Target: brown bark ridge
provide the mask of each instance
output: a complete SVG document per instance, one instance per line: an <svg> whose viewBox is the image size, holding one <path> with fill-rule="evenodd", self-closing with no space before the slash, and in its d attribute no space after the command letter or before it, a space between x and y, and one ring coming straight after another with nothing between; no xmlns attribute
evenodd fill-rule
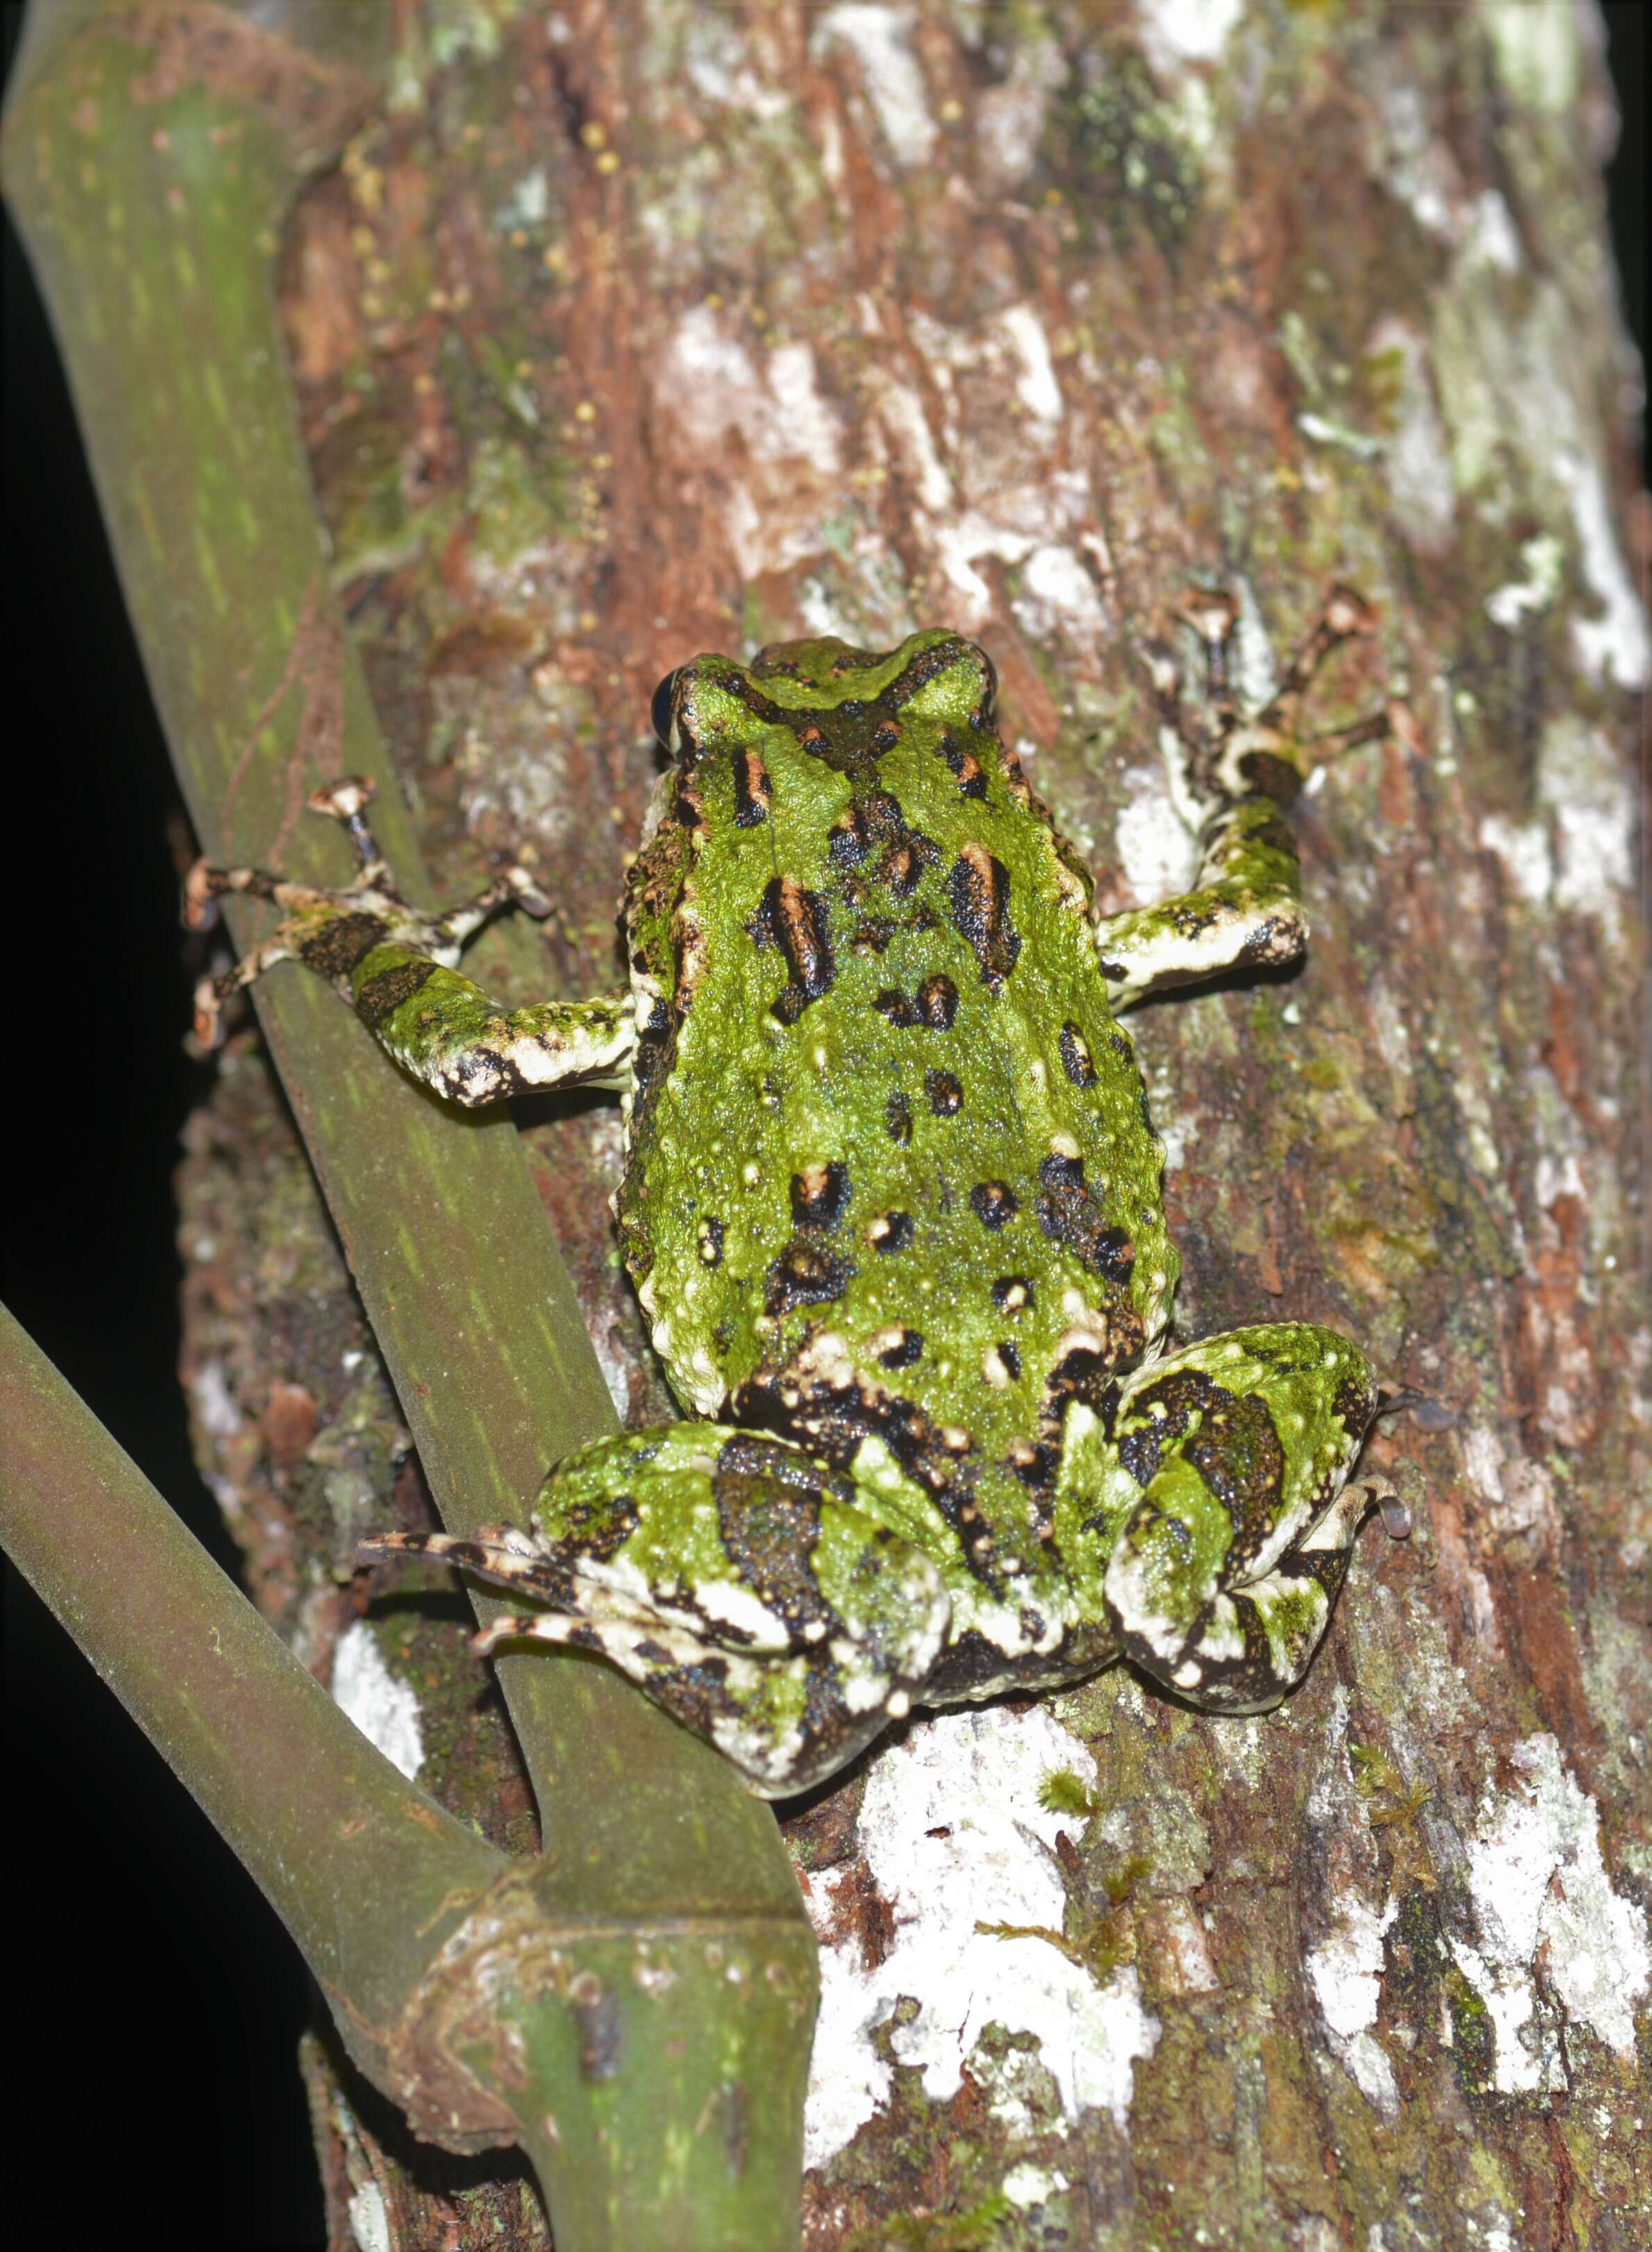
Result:
<svg viewBox="0 0 1652 2252"><path fill-rule="evenodd" d="M1119 907L1174 887L1192 855L1168 806L1136 647L1195 578L1236 593L1251 688L1340 578L1377 605L1378 634L1339 660L1317 705L1326 730L1387 705L1388 736L1322 760L1296 817L1315 936L1303 971L1152 1006L1136 1022L1183 1258L1182 1334L1281 1314L1335 1323L1442 1408L1372 1441L1414 1505L1408 1545L1366 1533L1325 1651L1283 1710L1255 1721L1199 1717L1118 1669L1069 1693L917 1720L787 1824L824 1948L805 2239L811 2247L1633 2248L1652 2235L1645 2123L1651 1979L1643 926L1633 746L1649 663L1633 422L1641 396L1605 254L1600 169L1614 129L1593 10L1565 0L1487 0L1450 8L1220 0L667 7L636 0L477 6L403 10L388 103L297 208L283 255L288 331L337 575L445 897L505 851L554 881L542 990L594 990L617 972L613 903L656 767L645 717L654 681L688 654L827 630L877 647L926 622L967 630L994 657L1006 732ZM185 1178L191 1380L201 1444L276 1617L492 1836L527 1844L532 1812L459 1613L356 1622L341 1580L359 1531L421 1504L392 1408L289 1129L244 1043L192 1129ZM380 2218L395 2247L538 2242L531 2200L484 2162L436 2178L309 2057L337 2244ZM636 1419L666 1406L603 1211L620 1157L613 1107L590 1098L526 1122L535 1166L614 1392Z"/></svg>

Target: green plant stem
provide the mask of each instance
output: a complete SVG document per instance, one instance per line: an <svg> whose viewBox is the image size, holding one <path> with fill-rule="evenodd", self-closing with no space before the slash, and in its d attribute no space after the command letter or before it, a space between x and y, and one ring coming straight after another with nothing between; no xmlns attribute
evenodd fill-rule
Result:
<svg viewBox="0 0 1652 2252"><path fill-rule="evenodd" d="M560 2252L638 2252L655 2245L748 2249L796 2244L798 2178L788 2123L800 2115L815 1972L810 1936L790 1918L704 1914L663 1919L568 1920L554 1861L513 1866L401 1776L319 1688L3 1309L0 1309L0 1534L8 1553L198 1800L280 1915L322 1986L355 2061L433 2139L458 2151L520 2143L546 2187Z"/></svg>
<svg viewBox="0 0 1652 2252"><path fill-rule="evenodd" d="M299 178L333 152L373 98L371 7L294 8L285 33L269 8L89 6L46 10L24 58L3 143L6 184L56 324L134 625L198 834L220 855L280 855L294 874L335 882L346 872L341 841L289 811L324 775L362 771L380 783L379 833L410 896L425 896L415 848L362 676L327 586L327 560L299 437L272 282L280 222ZM612 1407L509 1119L458 1118L401 1080L319 982L294 973L260 984L259 1013L444 1522L454 1531L522 1513L550 1462L613 1425ZM673 1932L708 1917L784 1941L796 2011L768 2030L787 2052L746 2050L736 1990L708 1988L700 2047L746 2057L739 2144L745 2180L790 2179L791 2193L742 2243L782 2243L795 2228L802 2083L812 2002L812 1941L774 1821L710 1748L678 1729L606 1667L543 1652L503 1658L498 1673L537 1798L547 1854L535 1884L547 1915L646 1926L670 1959ZM697 2063L686 2057L653 2094L581 2151L564 2130L550 2196L556 2226L570 2182L621 2180L643 2201L677 2165L671 2151L705 2147ZM680 2242L726 2241L706 2176L704 2215ZM685 1940L676 1991L699 1993L696 1946Z"/></svg>
<svg viewBox="0 0 1652 2252"><path fill-rule="evenodd" d="M264 1892L325 1989L346 1997L349 2013L382 2050L432 1957L506 1866L504 1858L406 1780L344 1714L242 1595L4 1309L0 1308L0 1533L6 1552L203 1808Z"/></svg>

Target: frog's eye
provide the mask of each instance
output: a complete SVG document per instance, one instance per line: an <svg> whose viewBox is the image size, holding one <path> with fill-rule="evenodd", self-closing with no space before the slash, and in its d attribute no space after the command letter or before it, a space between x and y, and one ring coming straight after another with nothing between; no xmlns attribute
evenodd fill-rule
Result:
<svg viewBox="0 0 1652 2252"><path fill-rule="evenodd" d="M653 693L651 709L652 728L660 745L668 750L672 747L673 712L673 698L678 674L675 670L662 679Z"/></svg>

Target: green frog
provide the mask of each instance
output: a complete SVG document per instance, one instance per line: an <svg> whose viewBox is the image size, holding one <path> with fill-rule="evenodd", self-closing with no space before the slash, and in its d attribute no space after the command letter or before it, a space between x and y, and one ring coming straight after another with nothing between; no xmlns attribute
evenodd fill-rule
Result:
<svg viewBox="0 0 1652 2252"><path fill-rule="evenodd" d="M1361 1348L1327 1327L1273 1321L1165 1349L1179 1266L1161 1207L1163 1157L1121 1011L1147 993L1244 965L1292 963L1306 942L1296 849L1280 808L1299 784L1300 706L1322 659L1371 621L1357 595L1336 588L1264 711L1244 714L1229 686L1233 601L1201 594L1184 614L1205 647L1205 694L1188 699L1168 648L1148 651L1175 797L1202 848L1195 887L1158 907L1097 918L1090 873L993 729L994 672L982 650L948 630L922 630L883 655L819 638L687 663L659 687L653 723L669 757L626 887L627 992L509 1009L458 969L464 940L506 902L550 911L529 876L510 867L466 907L430 917L402 900L366 823L366 782L337 782L310 802L347 826L361 865L347 890L322 892L256 869L196 870L188 899L199 922L220 893L254 893L285 911L272 936L197 997L206 1039L228 992L289 957L330 977L392 1060L437 1095L467 1105L582 1083L619 1090L628 1156L614 1206L623 1253L684 1419L586 1445L550 1472L526 1532L508 1524L473 1535L388 1534L364 1544L365 1560L434 1555L526 1600L478 1639L547 1642L599 1651L771 1797L817 1784L909 1709L1071 1681L1124 1655L1193 1705L1230 1714L1267 1709L1300 1678L1322 1633L1368 1505L1393 1498L1349 1476L1381 1398Z"/></svg>

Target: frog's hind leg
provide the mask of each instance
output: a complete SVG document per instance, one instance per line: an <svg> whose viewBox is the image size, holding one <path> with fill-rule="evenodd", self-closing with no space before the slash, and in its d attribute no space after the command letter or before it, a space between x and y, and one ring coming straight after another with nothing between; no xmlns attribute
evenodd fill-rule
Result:
<svg viewBox="0 0 1652 2252"><path fill-rule="evenodd" d="M519 1638L586 1649L605 1656L677 1720L718 1746L760 1797L790 1796L829 1775L909 1708L938 1655L951 1609L934 1564L861 1506L855 1487L782 1442L701 1422L623 1435L582 1449L554 1471L537 1503L538 1531L531 1536L509 1528L478 1536L390 1535L362 1544L364 1560L433 1555L546 1608L493 1621L476 1639L484 1651Z"/></svg>
<svg viewBox="0 0 1652 2252"><path fill-rule="evenodd" d="M491 998L457 968L463 943L498 908L512 902L540 916L551 907L522 868L507 867L471 900L443 914L427 915L404 902L364 817L373 793L370 782L349 778L315 793L309 805L345 825L358 857L358 874L349 886L334 892L296 884L263 869L195 866L185 887L185 920L199 928L210 921L218 898L238 893L264 899L285 910L281 925L228 972L196 988L196 1033L204 1046L217 1044L223 1002L278 963L295 959L330 979L390 1055L413 1076L447 1098L474 1107L520 1091L578 1084L626 1086L636 1036L635 1011L628 995L510 1008Z"/></svg>
<svg viewBox="0 0 1652 2252"><path fill-rule="evenodd" d="M1361 1520L1380 1494L1378 1480L1347 1481L1377 1402L1365 1357L1335 1331L1300 1324L1270 1324L1205 1339L1139 1373L1126 1389L1113 1424L1112 1496L1122 1510L1105 1570L1105 1609L1128 1657L1195 1703L1217 1711L1255 1712L1272 1706L1302 1675L1328 1623Z"/></svg>
<svg viewBox="0 0 1652 2252"><path fill-rule="evenodd" d="M1230 595L1202 594L1184 604L1182 615L1204 645L1208 690L1202 724L1183 701L1180 669L1168 650L1153 649L1147 654L1160 707L1160 735L1176 809L1200 838L1201 860L1192 891L1163 903L1100 920L1096 936L1112 1005L1119 1010L1154 991L1250 964L1284 965L1299 958L1307 941L1296 844L1280 809L1296 794L1303 778L1297 761L1302 701L1325 660L1348 639L1373 630L1370 608L1352 590L1338 586L1292 657L1267 706L1246 720L1234 700L1229 657L1238 612ZM1383 731L1388 722L1382 714L1342 734L1344 745Z"/></svg>

